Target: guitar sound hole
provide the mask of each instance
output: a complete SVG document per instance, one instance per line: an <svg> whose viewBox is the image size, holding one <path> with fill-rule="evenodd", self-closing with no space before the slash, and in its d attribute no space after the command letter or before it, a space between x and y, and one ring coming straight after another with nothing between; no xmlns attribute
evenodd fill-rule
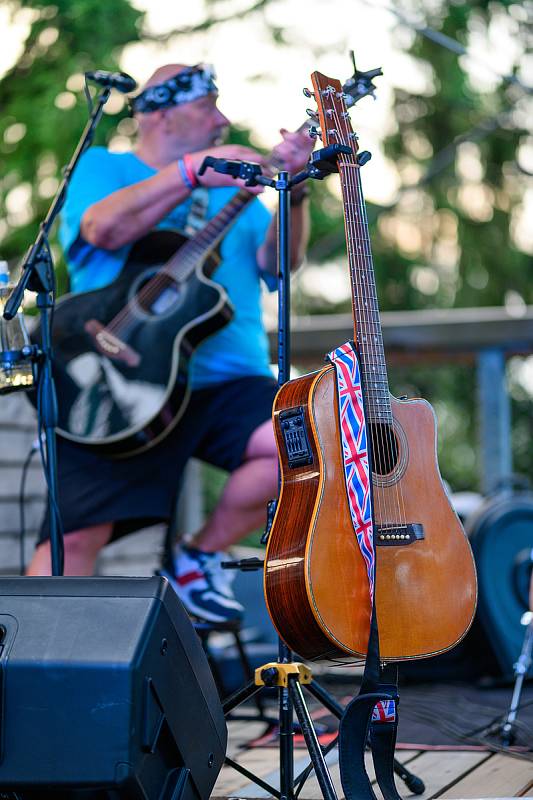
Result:
<svg viewBox="0 0 533 800"><path fill-rule="evenodd" d="M156 275L145 275L142 283L136 288L136 298L139 305L144 312L150 315L159 317L172 310L178 303L180 296L180 290L178 285L170 276L160 273Z"/></svg>
<svg viewBox="0 0 533 800"><path fill-rule="evenodd" d="M373 463L373 471L378 475L386 475L392 472L395 468L398 462L399 454L399 449L398 440L392 425L384 423L369 423Z"/></svg>

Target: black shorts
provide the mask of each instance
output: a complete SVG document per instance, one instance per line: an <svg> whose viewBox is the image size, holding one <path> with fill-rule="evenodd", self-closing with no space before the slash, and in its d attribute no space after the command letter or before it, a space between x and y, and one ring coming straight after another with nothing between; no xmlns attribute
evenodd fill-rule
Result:
<svg viewBox="0 0 533 800"><path fill-rule="evenodd" d="M125 459L113 459L95 453L59 437L57 439L58 461L58 502L64 533L112 521L114 539L149 525L170 519L184 468L189 458L194 457L230 472L242 464L247 444L253 432L270 417L277 386L272 378L261 376L251 376L193 392L186 411L176 428L160 443L143 453ZM48 513L40 530L39 543L49 538Z"/></svg>

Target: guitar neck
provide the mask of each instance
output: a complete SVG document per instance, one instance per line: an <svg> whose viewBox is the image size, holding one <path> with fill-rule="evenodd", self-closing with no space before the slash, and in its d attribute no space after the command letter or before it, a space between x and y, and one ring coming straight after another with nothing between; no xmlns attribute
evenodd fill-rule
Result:
<svg viewBox="0 0 533 800"><path fill-rule="evenodd" d="M210 254L223 238L238 216L251 201L254 195L242 188L205 226L192 236L190 240L186 243L166 265L166 270L176 277L182 277ZM217 263L204 266L204 273L209 277L215 268Z"/></svg>
<svg viewBox="0 0 533 800"><path fill-rule="evenodd" d="M392 423L392 415L384 350L367 217L360 176L360 168L353 155L339 160L339 168L344 206L346 237L350 273L354 324L354 338L360 355L361 367L369 417L374 420Z"/></svg>

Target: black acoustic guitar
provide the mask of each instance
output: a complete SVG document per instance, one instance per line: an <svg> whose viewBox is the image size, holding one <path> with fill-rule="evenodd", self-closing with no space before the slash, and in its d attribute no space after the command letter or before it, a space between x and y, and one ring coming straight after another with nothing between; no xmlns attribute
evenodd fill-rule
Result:
<svg viewBox="0 0 533 800"><path fill-rule="evenodd" d="M60 436L102 453L120 457L136 454L154 445L172 430L183 416L189 397L188 375L191 355L201 342L221 329L232 318L233 310L225 289L211 279L219 261L216 248L238 216L255 196L242 188L206 225L191 238L174 231L152 231L135 244L118 278L103 289L68 295L59 300L55 311L53 332L54 374L57 389L59 418L57 432ZM351 105L373 91L372 78L382 71L373 70L366 73L357 72L344 86ZM38 328L32 337L38 344L41 335ZM307 128L312 120L308 120L299 130Z"/></svg>
<svg viewBox="0 0 533 800"><path fill-rule="evenodd" d="M239 213L253 196L243 189L202 229L202 235L191 238L173 231L153 231L134 245L118 278L105 288L61 297L55 310L53 331L54 373L58 397L58 435L100 452L116 456L133 455L155 444L178 423L186 408L189 395L188 376L191 355L201 342L224 326L233 316L232 306L223 287L210 278L219 261L214 249ZM39 343L41 333L38 329L32 338Z"/></svg>

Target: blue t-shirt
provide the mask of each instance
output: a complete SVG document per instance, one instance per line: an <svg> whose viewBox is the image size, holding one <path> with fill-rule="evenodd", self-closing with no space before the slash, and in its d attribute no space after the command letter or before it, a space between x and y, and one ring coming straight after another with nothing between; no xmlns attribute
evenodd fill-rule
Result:
<svg viewBox="0 0 533 800"><path fill-rule="evenodd" d="M223 240L220 249L222 259L213 276L214 280L224 286L235 309L234 317L222 330L205 340L195 351L190 374L191 387L199 388L250 375L271 375L268 342L261 315L261 277L270 289L275 288L276 282L272 275L260 271L256 259L257 250L264 240L271 218L270 213L257 197L239 215ZM82 156L74 172L61 218L59 237L65 253L73 292L87 291L105 286L117 277L127 258L131 245L110 251L94 247L80 237L80 221L86 209L115 191L153 176L157 172L132 153L112 153L101 147L93 147ZM184 230L192 202L189 198L176 207L159 223L158 228ZM210 219L234 196L236 188L209 189L206 219Z"/></svg>

